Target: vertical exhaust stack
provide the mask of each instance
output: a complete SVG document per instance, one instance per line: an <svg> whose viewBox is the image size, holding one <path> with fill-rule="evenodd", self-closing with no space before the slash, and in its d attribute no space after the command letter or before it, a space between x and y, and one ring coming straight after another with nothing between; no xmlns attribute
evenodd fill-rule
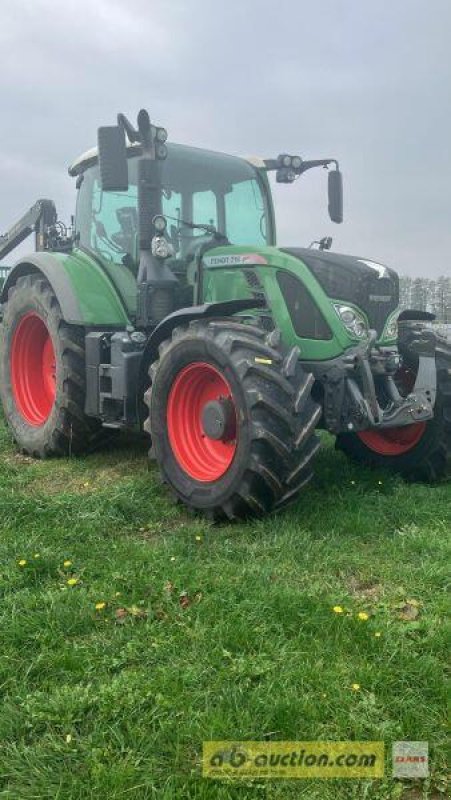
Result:
<svg viewBox="0 0 451 800"><path fill-rule="evenodd" d="M151 124L148 112L143 109L138 114L136 130L123 114L118 114L118 124L114 126L102 127L98 129L98 147L101 185L103 191L126 191L128 187L128 170L125 135L131 143L138 143L141 147L141 155L138 161L138 229L140 258L137 278L138 288L137 323L139 327L148 327L156 325L174 309L174 291L177 280L165 262L165 256L159 256L153 251L152 244L155 235L160 233L155 228L154 221L157 217L161 218L161 163L167 156L166 140L168 135L165 129Z"/></svg>

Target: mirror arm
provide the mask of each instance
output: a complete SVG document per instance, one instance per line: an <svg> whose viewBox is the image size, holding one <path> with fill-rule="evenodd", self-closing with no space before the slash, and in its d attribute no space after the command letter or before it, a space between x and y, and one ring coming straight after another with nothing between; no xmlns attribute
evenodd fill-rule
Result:
<svg viewBox="0 0 451 800"><path fill-rule="evenodd" d="M321 166L327 168L330 164L334 164L336 170L339 170L339 162L335 159L330 158L326 159L319 159L302 161L300 167L290 167L296 175L300 175L310 169ZM281 165L278 159L264 159L265 171L274 171L280 169Z"/></svg>
<svg viewBox="0 0 451 800"><path fill-rule="evenodd" d="M318 167L323 166L321 167L327 168L330 164L334 164L337 171L339 168L339 162L335 159L317 159L315 160L303 161L300 168L298 170L294 170L299 174L301 174L309 169Z"/></svg>
<svg viewBox="0 0 451 800"><path fill-rule="evenodd" d="M266 171L273 171L278 170L280 166L279 163L277 159L263 159L264 167Z"/></svg>
<svg viewBox="0 0 451 800"><path fill-rule="evenodd" d="M117 121L118 125L124 128L125 132L130 143L139 142L139 133L132 125L125 115L120 112L117 116Z"/></svg>

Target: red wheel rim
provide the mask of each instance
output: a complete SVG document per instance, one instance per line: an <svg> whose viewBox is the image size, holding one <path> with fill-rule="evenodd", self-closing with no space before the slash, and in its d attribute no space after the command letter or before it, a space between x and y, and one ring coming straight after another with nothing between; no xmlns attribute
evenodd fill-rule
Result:
<svg viewBox="0 0 451 800"><path fill-rule="evenodd" d="M374 452L381 455L390 456L397 456L405 454L418 444L426 428L426 422L418 422L410 425L391 428L380 430L366 430L358 432L358 436L363 443ZM402 369L396 374L406 394L412 391L415 381L415 374L408 369Z"/></svg>
<svg viewBox="0 0 451 800"><path fill-rule="evenodd" d="M202 424L202 412L206 404L212 401L225 400L231 401L234 407L231 389L228 383L220 372L210 364L202 362L194 362L181 370L170 389L167 408L167 419L169 442L179 466L191 477L202 482L211 482L219 479L227 472L233 460L237 445L236 417L226 439L212 439L204 431Z"/></svg>
<svg viewBox="0 0 451 800"><path fill-rule="evenodd" d="M47 327L41 317L36 312L28 312L20 321L15 330L12 342L10 364L12 391L17 409L28 424L37 427L43 425L50 415L55 400L56 390L56 364L54 348L50 334Z"/></svg>
<svg viewBox="0 0 451 800"><path fill-rule="evenodd" d="M411 450L420 441L426 427L426 422L420 422L405 426L392 428L379 431L371 430L362 431L358 432L358 436L365 445L374 452L386 456L395 456L404 454Z"/></svg>

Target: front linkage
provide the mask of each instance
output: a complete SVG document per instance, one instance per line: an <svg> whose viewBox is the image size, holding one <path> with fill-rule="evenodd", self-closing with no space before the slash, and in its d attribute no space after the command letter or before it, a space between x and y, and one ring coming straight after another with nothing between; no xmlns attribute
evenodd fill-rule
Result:
<svg viewBox="0 0 451 800"><path fill-rule="evenodd" d="M354 406L353 418L348 420L337 436L336 446L352 459L370 466L393 469L407 479L433 481L446 476L451 462L451 341L432 326L421 321L401 320L399 324L398 348L386 353L371 349L367 355L363 375L368 376L368 365L372 366L371 380L362 392L358 386L357 398L363 397L364 402Z"/></svg>
<svg viewBox="0 0 451 800"><path fill-rule="evenodd" d="M324 425L331 433L355 432L370 429L381 429L396 428L433 419L437 388L435 355L437 336L432 330L422 329L407 321L401 329L400 348L375 347L377 335L375 331L371 332L368 341L348 351L344 355L327 365L310 363L309 368L324 387ZM398 379L404 363L415 364L416 376L412 385L401 393ZM415 331L415 336L407 336L403 331Z"/></svg>

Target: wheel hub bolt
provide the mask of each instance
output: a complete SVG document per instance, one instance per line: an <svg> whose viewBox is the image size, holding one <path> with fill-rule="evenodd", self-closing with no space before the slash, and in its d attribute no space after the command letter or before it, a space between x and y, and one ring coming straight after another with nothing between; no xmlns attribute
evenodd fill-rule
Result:
<svg viewBox="0 0 451 800"><path fill-rule="evenodd" d="M204 407L202 411L202 427L205 435L214 440L229 440L234 437L235 421L235 415L233 403L230 399L221 397L217 400L209 401Z"/></svg>

